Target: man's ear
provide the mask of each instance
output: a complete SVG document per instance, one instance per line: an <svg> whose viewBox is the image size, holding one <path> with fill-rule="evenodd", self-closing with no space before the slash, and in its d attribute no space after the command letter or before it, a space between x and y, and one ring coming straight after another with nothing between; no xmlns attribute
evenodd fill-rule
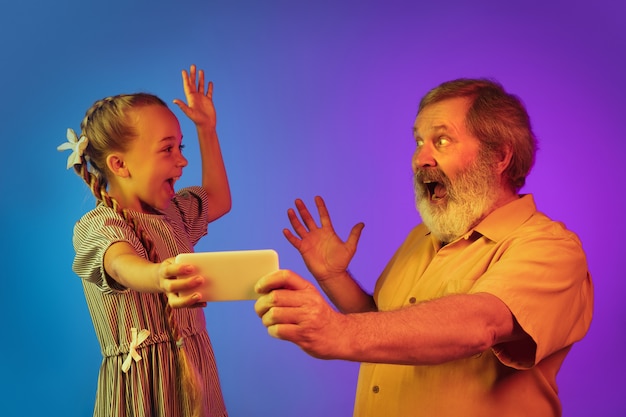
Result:
<svg viewBox="0 0 626 417"><path fill-rule="evenodd" d="M496 168L498 173L501 174L507 169L511 162L512 156L512 146L507 146L497 153L498 157L496 161Z"/></svg>
<svg viewBox="0 0 626 417"><path fill-rule="evenodd" d="M128 169L121 154L116 153L112 153L107 156L106 161L107 166L110 171L115 175L123 178L127 178L130 174Z"/></svg>

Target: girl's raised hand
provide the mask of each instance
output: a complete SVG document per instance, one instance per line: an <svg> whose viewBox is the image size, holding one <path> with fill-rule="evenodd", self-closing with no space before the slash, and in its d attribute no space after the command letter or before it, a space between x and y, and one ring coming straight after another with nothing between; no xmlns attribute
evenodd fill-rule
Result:
<svg viewBox="0 0 626 417"><path fill-rule="evenodd" d="M205 92L204 70L197 70L195 65L191 65L189 73L185 70L182 71L183 86L187 103L179 99L172 101L199 127L206 127L215 129L216 125L216 112L212 101L213 83L209 82Z"/></svg>

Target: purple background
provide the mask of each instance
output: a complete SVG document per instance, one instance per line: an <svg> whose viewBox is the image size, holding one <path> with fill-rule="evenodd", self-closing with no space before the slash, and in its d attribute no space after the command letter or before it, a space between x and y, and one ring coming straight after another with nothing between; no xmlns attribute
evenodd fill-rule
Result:
<svg viewBox="0 0 626 417"><path fill-rule="evenodd" d="M626 416L623 350L625 344L626 314L624 268L625 252L616 239L625 233L624 164L626 8L621 0L573 1L315 1L178 1L118 0L98 2L71 0L49 2L26 0L0 6L1 166L3 280L0 397L4 416L81 415L91 415L100 354L78 278L71 272L73 223L94 204L85 184L71 171L65 171L66 155L54 150L64 139L67 126L77 129L85 111L96 99L121 92L150 91L169 101L183 96L179 71L194 62L214 81L218 127L233 194L233 211L213 225L197 251L276 248L283 266L309 276L299 256L280 233L288 225L286 210L297 196L310 203L316 193L325 197L338 233L344 238L354 223L363 221L367 224L351 269L366 289L371 290L379 273L411 227L419 221L413 202L410 161L414 145L411 130L418 100L429 89L442 81L463 76L494 76L525 101L541 144L536 166L523 192L532 192L541 210L566 224L582 238L595 281L596 303L594 320L588 336L574 347L558 376L565 416ZM351 416L358 364L312 359L293 344L270 338L253 311L253 302L215 303L206 308L207 324L214 346L230 417ZM190 161L180 185L196 183L200 172L194 128L177 108Z"/></svg>

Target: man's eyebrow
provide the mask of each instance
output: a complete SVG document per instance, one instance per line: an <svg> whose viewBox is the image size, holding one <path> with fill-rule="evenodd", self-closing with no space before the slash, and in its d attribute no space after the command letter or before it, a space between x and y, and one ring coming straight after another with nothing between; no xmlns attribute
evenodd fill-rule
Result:
<svg viewBox="0 0 626 417"><path fill-rule="evenodd" d="M447 125L443 124L439 125L434 126L432 130L436 133L446 132L449 130L448 129ZM420 137L419 133L416 127L413 127L412 132L413 130L413 136L417 138L418 137Z"/></svg>

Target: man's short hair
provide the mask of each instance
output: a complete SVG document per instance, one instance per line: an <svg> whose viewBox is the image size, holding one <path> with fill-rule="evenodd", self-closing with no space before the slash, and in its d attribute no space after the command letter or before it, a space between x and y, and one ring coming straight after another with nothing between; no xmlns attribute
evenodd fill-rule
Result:
<svg viewBox="0 0 626 417"><path fill-rule="evenodd" d="M465 97L470 99L471 103L465 118L467 128L471 134L479 139L485 152L492 155L498 155L510 147L512 155L509 165L504 172L505 177L511 189L517 192L522 188L535 160L537 141L531 127L530 119L524 105L517 96L507 93L497 81L482 78L476 79L462 78L443 83L428 92L419 103L418 114L427 106L450 98Z"/></svg>

